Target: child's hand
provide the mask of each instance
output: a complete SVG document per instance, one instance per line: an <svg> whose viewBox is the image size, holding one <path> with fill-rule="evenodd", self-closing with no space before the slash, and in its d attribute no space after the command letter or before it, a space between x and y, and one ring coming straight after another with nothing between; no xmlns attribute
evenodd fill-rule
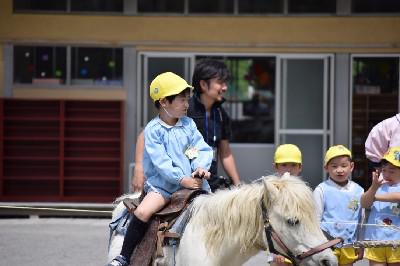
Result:
<svg viewBox="0 0 400 266"><path fill-rule="evenodd" d="M371 186L377 189L378 188L384 183L384 179L381 177L380 176L380 172L379 170L375 170L374 172L373 170L372 177L372 182Z"/></svg>
<svg viewBox="0 0 400 266"><path fill-rule="evenodd" d="M364 248L355 248L355 254L357 257L356 261L362 260L364 255Z"/></svg>
<svg viewBox="0 0 400 266"><path fill-rule="evenodd" d="M285 261L285 257L281 255L275 254L274 254L273 258L273 262L279 263L278 264L286 262Z"/></svg>
<svg viewBox="0 0 400 266"><path fill-rule="evenodd" d="M198 176L207 180L209 179L211 174L210 173L210 172L202 168L197 168L192 174L192 176L193 178L197 176Z"/></svg>
<svg viewBox="0 0 400 266"><path fill-rule="evenodd" d="M190 189L198 189L202 188L202 184L203 180L199 178L194 178L184 177L181 181L180 185L181 184L184 187Z"/></svg>

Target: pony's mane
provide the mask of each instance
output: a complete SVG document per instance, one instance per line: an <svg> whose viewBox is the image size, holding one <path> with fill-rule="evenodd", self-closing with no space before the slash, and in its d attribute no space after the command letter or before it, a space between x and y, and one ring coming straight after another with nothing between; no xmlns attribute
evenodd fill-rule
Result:
<svg viewBox="0 0 400 266"><path fill-rule="evenodd" d="M318 222L315 217L315 209L313 200L311 190L305 183L298 178L287 175L280 177L273 176L263 177L260 182L244 185L237 189L231 190L222 190L218 191L214 194L200 196L194 201L193 215L190 222L194 224L195 228L205 227L205 241L207 249L211 252L218 252L222 246L224 238L239 243L242 252L255 245L260 246L264 246L263 231L263 225L261 205L261 200L263 200L268 208L279 205L279 214L289 214L290 216L284 218L296 217L307 226L319 228ZM278 190L277 201L272 202L265 188L264 182L272 184Z"/></svg>
<svg viewBox="0 0 400 266"><path fill-rule="evenodd" d="M210 252L217 252L222 245L223 239L226 238L241 244L241 252L261 241L262 241L261 233L260 229L263 223L261 216L261 200L263 196L263 184L251 184L241 186L239 189L229 190L222 190L218 191L214 194L200 196L195 201L193 211L193 215L190 222L194 224L198 228L202 227L206 228L205 232L205 241L207 248ZM262 242L258 244L264 245Z"/></svg>
<svg viewBox="0 0 400 266"><path fill-rule="evenodd" d="M279 191L278 202L274 202L279 208L279 213L281 213L285 219L296 217L300 221L302 225L308 228L319 229L319 224L317 220L315 209L316 209L313 197L311 188L304 183L300 178L293 176L288 175L290 174L284 174L281 178L271 177L266 177L266 182L269 182L275 186Z"/></svg>

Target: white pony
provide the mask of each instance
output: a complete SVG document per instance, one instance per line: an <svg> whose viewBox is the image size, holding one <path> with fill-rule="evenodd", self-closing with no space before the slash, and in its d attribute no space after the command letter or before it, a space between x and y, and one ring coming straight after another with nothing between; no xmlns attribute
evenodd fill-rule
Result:
<svg viewBox="0 0 400 266"><path fill-rule="evenodd" d="M280 178L273 176L263 178L260 182L241 186L240 188L232 190L223 190L213 194L201 195L194 200L194 206L190 220L181 238L180 243L176 251L170 246L164 247L164 258L157 259L153 265L189 265L194 266L241 265L261 250L268 250L265 225L270 225L278 237L270 242L280 252L292 255L295 264L304 265L322 265L326 266L337 265L337 261L331 250L326 246L317 252L311 252L304 258L298 256L328 241L321 231L316 217L314 203L310 188L298 178L287 174ZM110 242L109 261L119 253L124 236L114 235ZM119 203L117 210L121 207Z"/></svg>

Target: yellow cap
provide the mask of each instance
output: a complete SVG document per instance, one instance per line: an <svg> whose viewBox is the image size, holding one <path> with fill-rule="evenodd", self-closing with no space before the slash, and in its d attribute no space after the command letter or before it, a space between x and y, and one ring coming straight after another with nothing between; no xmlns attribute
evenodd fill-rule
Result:
<svg viewBox="0 0 400 266"><path fill-rule="evenodd" d="M193 87L187 83L184 79L177 75L171 72L167 72L160 74L151 82L150 87L150 95L154 102L162 98L173 95L177 95L187 88L193 89Z"/></svg>
<svg viewBox="0 0 400 266"><path fill-rule="evenodd" d="M285 144L278 146L275 152L274 159L274 163L297 163L301 164L302 162L302 155L300 150L296 145L292 144Z"/></svg>
<svg viewBox="0 0 400 266"><path fill-rule="evenodd" d="M327 150L324 161L325 165L327 165L330 160L336 157L341 156L348 156L351 158L352 156L351 151L344 146L342 145L334 145L336 146L332 146Z"/></svg>
<svg viewBox="0 0 400 266"><path fill-rule="evenodd" d="M400 167L400 147L392 147L384 154L383 159L389 162L395 166L398 167Z"/></svg>

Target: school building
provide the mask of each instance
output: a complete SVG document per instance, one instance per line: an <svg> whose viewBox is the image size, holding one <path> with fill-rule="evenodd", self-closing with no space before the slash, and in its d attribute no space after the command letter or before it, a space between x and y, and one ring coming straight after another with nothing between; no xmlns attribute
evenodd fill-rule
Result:
<svg viewBox="0 0 400 266"><path fill-rule="evenodd" d="M313 187L324 179L323 158L326 149L332 144L344 144L352 149L356 166L352 178L365 187L369 185L368 167L364 154L364 143L369 130L378 122L399 112L400 26L400 2L395 0L275 0L271 1L245 0L109 0L1 0L0 8L0 201L71 201L108 202L130 188L130 177L137 134L156 113L148 93L149 82L160 72L173 71L189 81L197 60L208 56L224 60L233 74L224 105L232 118L233 134L232 147L242 180L248 182L272 172L273 153L276 146L283 143L296 143L303 152L303 177Z"/></svg>

